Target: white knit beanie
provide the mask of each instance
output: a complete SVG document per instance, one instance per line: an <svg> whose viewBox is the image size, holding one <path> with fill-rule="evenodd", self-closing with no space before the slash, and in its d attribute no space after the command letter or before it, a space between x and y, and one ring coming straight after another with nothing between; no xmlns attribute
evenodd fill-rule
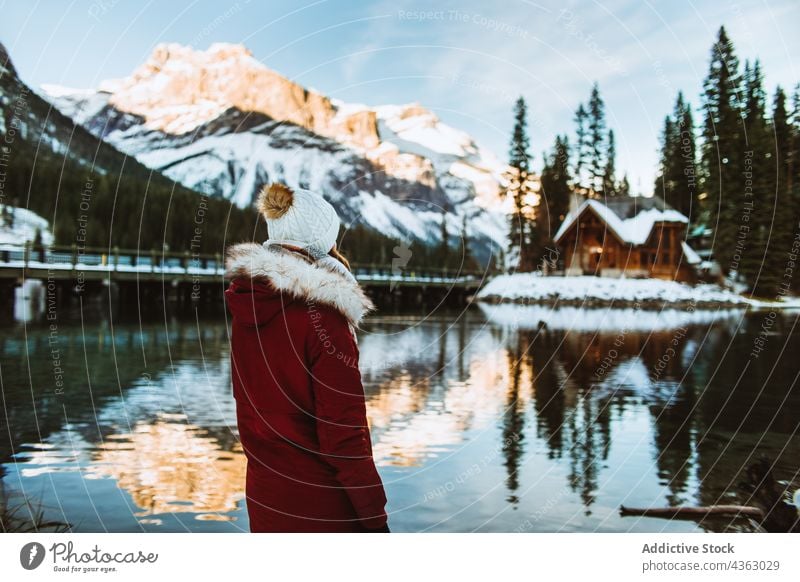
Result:
<svg viewBox="0 0 800 582"><path fill-rule="evenodd" d="M334 207L319 194L300 188L293 189L283 184L273 183L262 188L258 201L258 208L265 217L268 229L268 243L284 243L304 248L316 259L327 255L336 242L340 225L340 221Z"/></svg>

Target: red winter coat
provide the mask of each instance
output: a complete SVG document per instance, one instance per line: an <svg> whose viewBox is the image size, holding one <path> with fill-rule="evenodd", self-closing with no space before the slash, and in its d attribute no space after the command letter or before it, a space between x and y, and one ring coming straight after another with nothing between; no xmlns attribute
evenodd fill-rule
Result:
<svg viewBox="0 0 800 582"><path fill-rule="evenodd" d="M315 264L296 252L249 243L232 246L227 256L226 275L231 281L225 295L232 317L231 348L232 378L240 438L247 458L246 495L251 532L330 532L365 531L386 527L384 488L374 464L363 389L358 364L358 350L352 328L373 305L355 281L332 267L331 259Z"/></svg>

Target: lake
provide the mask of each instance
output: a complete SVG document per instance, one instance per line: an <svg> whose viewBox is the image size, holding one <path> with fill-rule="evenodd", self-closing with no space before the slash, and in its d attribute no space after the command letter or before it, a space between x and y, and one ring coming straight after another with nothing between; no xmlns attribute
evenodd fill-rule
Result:
<svg viewBox="0 0 800 582"><path fill-rule="evenodd" d="M755 525L747 519L716 519L700 522L619 516L619 506L703 505L742 502L736 487L745 466L763 455L775 464L775 477L797 483L800 466L800 394L797 389L800 347L797 312L581 309L499 305L422 313L380 314L366 321L358 339L376 462L386 487L392 531L479 531L614 532L754 531ZM78 314L50 328L48 321L5 324L0 332L0 374L6 416L0 420L0 473L4 500L14 508L26 499L48 519L69 523L74 531L248 531L244 494L245 459L237 435L229 375L228 327L224 315L156 315L141 321L118 314L110 318L99 312Z"/></svg>

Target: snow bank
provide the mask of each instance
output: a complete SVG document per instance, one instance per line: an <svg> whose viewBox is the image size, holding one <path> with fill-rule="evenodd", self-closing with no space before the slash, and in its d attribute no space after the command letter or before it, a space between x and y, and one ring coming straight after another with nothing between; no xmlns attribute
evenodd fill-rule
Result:
<svg viewBox="0 0 800 582"><path fill-rule="evenodd" d="M646 332L663 331L681 328L690 325L707 324L716 321L740 318L745 310L741 307L727 307L720 309L685 309L668 308L660 310L607 307L603 308L555 307L541 305L493 304L479 303L480 310L490 323L510 329L531 330L538 329L543 323L548 329L592 332L625 330Z"/></svg>
<svg viewBox="0 0 800 582"><path fill-rule="evenodd" d="M24 208L13 207L0 205L0 244L7 244L20 245L27 241L34 241L35 239L37 230L41 232L42 238L42 242L46 245L52 244L53 240L53 236L50 230L48 221L40 216L31 211ZM10 210L13 215L10 225L6 222L2 213L4 209Z"/></svg>
<svg viewBox="0 0 800 582"><path fill-rule="evenodd" d="M499 276L490 281L477 295L479 300L491 302L506 302L544 304L593 305L646 303L651 306L655 304L692 304L696 306L737 305L746 306L752 304L750 300L714 285L707 284L692 286L678 282L653 279L632 279L579 276L569 277L545 277L537 273L520 273Z"/></svg>

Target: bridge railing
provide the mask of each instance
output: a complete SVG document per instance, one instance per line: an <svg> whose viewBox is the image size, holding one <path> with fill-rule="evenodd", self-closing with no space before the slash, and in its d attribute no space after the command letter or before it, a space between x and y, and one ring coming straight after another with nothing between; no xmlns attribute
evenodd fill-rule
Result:
<svg viewBox="0 0 800 582"><path fill-rule="evenodd" d="M182 269L188 271L192 269L200 269L221 270L224 266L221 254L191 253L187 251L177 252L167 250L121 249L117 247L84 247L77 245L65 245L35 246L27 242L25 245L0 245L0 265L23 266L27 268L36 267L43 264L49 266L71 266L73 270L81 266L99 268L110 271L121 270L150 270L154 271Z"/></svg>
<svg viewBox="0 0 800 582"><path fill-rule="evenodd" d="M37 246L27 243L23 245L0 245L0 267L48 268L55 267L78 269L83 267L110 272L119 271L203 273L209 275L222 275L224 266L222 254L192 253L185 251L127 249L100 247L83 247L76 245L63 245ZM402 266L371 263L351 263L352 273L360 280L376 282L407 281L452 282L479 281L488 276L488 271L430 267L419 268L413 265Z"/></svg>
<svg viewBox="0 0 800 582"><path fill-rule="evenodd" d="M389 281L398 280L458 281L479 280L488 274L484 271L447 268L425 267L420 268L412 266L401 267L395 267L388 265L365 263L351 263L351 270L357 279L378 281L383 280Z"/></svg>

